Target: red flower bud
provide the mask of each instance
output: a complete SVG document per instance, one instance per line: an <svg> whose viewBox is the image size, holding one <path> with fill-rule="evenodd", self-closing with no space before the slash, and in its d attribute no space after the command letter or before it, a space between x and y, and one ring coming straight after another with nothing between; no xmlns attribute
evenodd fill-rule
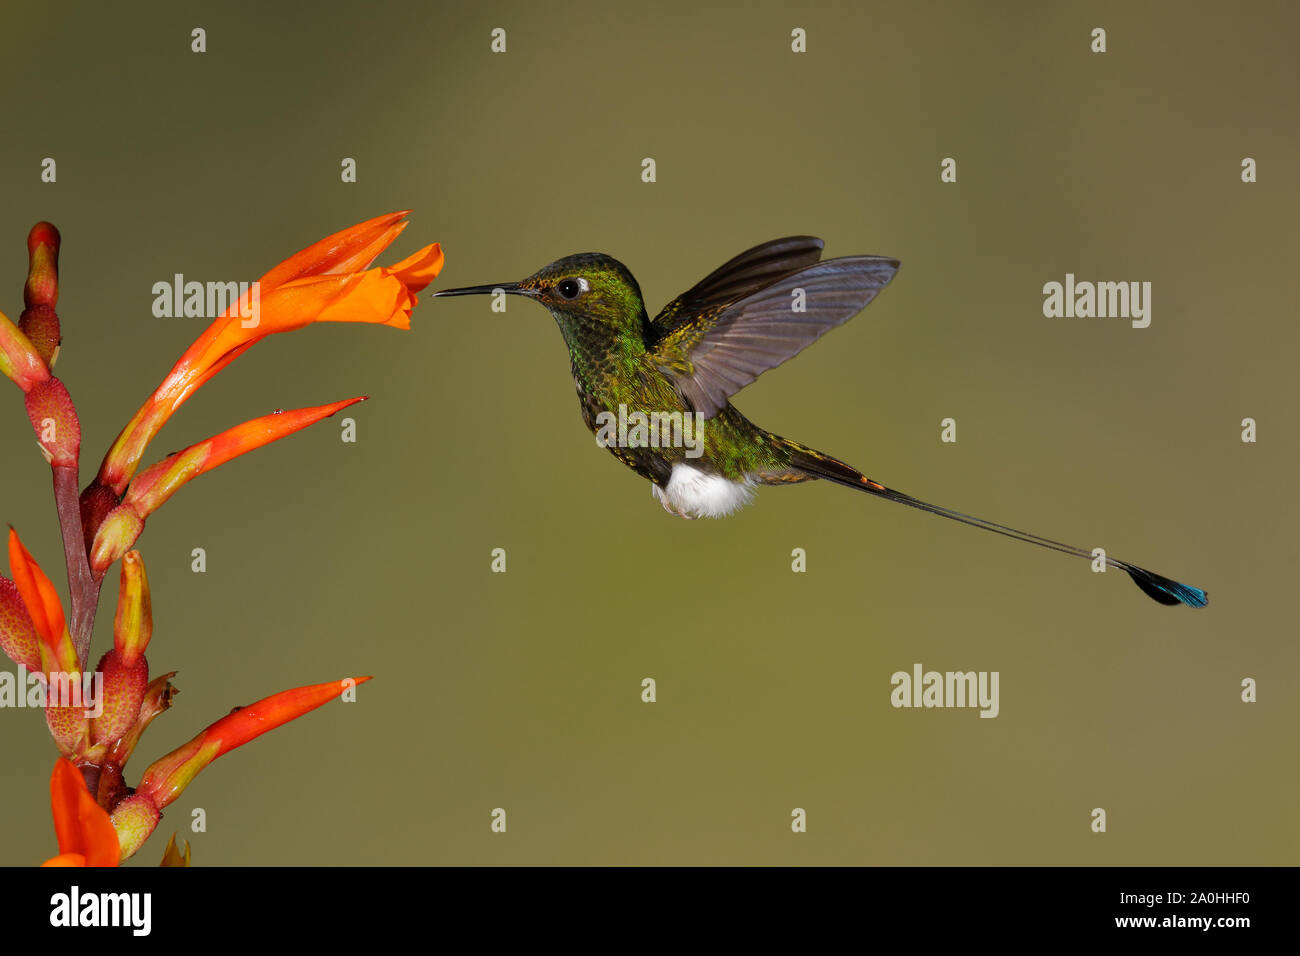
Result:
<svg viewBox="0 0 1300 956"><path fill-rule="evenodd" d="M57 269L61 238L58 230L50 223L42 221L32 227L27 240L29 255L29 272L24 291L24 303L29 308L43 305L53 308L58 301L58 280Z"/></svg>

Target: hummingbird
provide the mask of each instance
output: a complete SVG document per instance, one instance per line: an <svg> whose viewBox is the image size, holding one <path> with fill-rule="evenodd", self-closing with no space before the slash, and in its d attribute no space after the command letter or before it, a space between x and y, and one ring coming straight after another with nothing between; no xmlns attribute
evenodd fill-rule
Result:
<svg viewBox="0 0 1300 956"><path fill-rule="evenodd" d="M819 479L1038 546L1093 561L1100 554L920 500L874 480L839 459L767 431L746 419L730 401L738 391L865 308L895 276L901 262L885 256L855 256L822 260L823 241L812 236L792 236L759 244L726 262L650 318L637 281L624 264L600 252L562 257L520 281L443 290L436 297L504 293L534 300L551 313L565 341L584 423L615 457L650 482L652 493L669 513L683 518L724 517L749 503L757 486L794 484ZM1164 605L1206 606L1207 592L1106 555L1105 565L1125 572L1147 596ZM627 440L611 441L609 425L615 415L626 421L664 423L668 436L634 428ZM700 423L693 448L683 439L691 422Z"/></svg>

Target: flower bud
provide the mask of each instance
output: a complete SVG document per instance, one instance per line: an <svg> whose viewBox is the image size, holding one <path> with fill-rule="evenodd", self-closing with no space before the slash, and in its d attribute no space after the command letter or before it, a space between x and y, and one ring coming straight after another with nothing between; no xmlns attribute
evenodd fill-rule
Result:
<svg viewBox="0 0 1300 956"><path fill-rule="evenodd" d="M148 580L143 561L138 551L128 551L122 558L118 604L114 622L114 640L115 648L124 666L132 667L147 648L153 632L152 606Z"/></svg>
<svg viewBox="0 0 1300 956"><path fill-rule="evenodd" d="M90 553L90 567L95 574L101 575L135 543L143 529L144 522L129 505L120 505L109 512L98 529Z"/></svg>
<svg viewBox="0 0 1300 956"><path fill-rule="evenodd" d="M58 280L57 269L61 238L58 230L50 222L38 222L30 231L27 242L29 254L29 271L24 290L24 303L29 308L43 305L53 308L58 301Z"/></svg>

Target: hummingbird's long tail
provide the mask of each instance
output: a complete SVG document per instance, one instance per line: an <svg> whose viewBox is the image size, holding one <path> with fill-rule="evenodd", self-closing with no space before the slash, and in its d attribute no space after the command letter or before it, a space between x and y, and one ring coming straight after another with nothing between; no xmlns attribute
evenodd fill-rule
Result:
<svg viewBox="0 0 1300 956"><path fill-rule="evenodd" d="M867 492L872 495L1042 547L1091 560L1095 557L1091 550L1073 546L922 501L876 482L840 460L782 438L792 453L792 469L808 475ZM1107 565L1125 571L1143 592L1159 603L1172 606L1181 603L1194 608L1205 607L1208 599L1205 591L1173 580L1132 564L1106 556Z"/></svg>

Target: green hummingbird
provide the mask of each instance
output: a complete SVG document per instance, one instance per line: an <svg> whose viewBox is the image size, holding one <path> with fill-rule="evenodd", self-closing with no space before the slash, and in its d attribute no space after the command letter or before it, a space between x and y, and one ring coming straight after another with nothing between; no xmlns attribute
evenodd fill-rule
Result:
<svg viewBox="0 0 1300 956"><path fill-rule="evenodd" d="M821 479L1052 550L1093 560L1093 552L932 504L887 487L836 458L767 431L749 421L729 402L733 395L863 309L890 282L901 264L893 257L859 256L822 260L822 240L799 235L766 242L736 256L668 304L654 319L649 318L637 280L622 263L605 254L587 253L561 258L521 281L438 291L435 295L506 294L528 297L549 309L565 339L584 423L617 458L652 483L652 492L669 513L685 518L724 517L748 503L758 485L781 485ZM1145 594L1164 605L1206 606L1207 593L1107 555L1106 565L1125 571Z"/></svg>

